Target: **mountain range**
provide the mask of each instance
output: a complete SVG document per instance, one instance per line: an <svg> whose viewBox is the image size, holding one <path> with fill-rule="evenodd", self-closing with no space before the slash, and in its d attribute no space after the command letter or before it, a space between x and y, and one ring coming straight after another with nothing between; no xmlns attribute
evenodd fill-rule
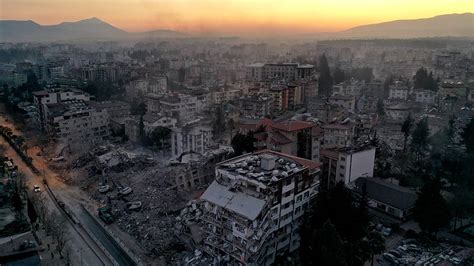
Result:
<svg viewBox="0 0 474 266"><path fill-rule="evenodd" d="M0 21L0 42L43 42L62 41L85 40L128 40L150 38L178 38L191 36L185 33L169 30L159 30L136 33L128 32L113 26L95 17L88 19L82 20L75 22L65 22L55 25L41 25L33 21L4 20ZM463 14L452 14L436 16L431 18L404 20L400 20L360 26L338 32L315 34L311 37L324 38L411 38L434 37L474 37L474 13L465 13Z"/></svg>
<svg viewBox="0 0 474 266"><path fill-rule="evenodd" d="M94 17L93 18L81 20L76 22L65 22L55 25L42 25L30 20L26 21L8 20L0 21L0 41L5 42L43 42L62 41L85 40L104 40L154 38L177 38L186 36L186 34L175 31L167 30L158 30L135 33L127 32L103 21Z"/></svg>

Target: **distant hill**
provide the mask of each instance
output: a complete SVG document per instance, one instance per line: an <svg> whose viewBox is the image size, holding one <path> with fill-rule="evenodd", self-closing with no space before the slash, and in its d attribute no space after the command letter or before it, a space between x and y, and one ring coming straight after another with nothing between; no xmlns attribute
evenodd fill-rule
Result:
<svg viewBox="0 0 474 266"><path fill-rule="evenodd" d="M172 38L183 37L186 35L179 32L168 30L157 30L148 32L134 33L130 33L115 27L95 17L88 19L82 20L75 22L65 22L55 25L40 25L30 20L26 21L4 20L0 22L0 42L44 42L61 41L84 40L90 39L99 40L130 39L153 38Z"/></svg>
<svg viewBox="0 0 474 266"><path fill-rule="evenodd" d="M430 18L403 20L398 20L355 27L341 32L323 34L327 37L342 38L409 38L432 37L474 37L474 13L465 13L463 14L450 14L437 16Z"/></svg>

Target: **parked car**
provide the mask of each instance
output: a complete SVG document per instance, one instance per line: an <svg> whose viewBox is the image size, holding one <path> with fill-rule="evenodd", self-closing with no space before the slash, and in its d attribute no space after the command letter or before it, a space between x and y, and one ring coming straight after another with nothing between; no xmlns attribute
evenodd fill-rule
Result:
<svg viewBox="0 0 474 266"><path fill-rule="evenodd" d="M110 186L108 185L102 185L104 186L100 186L98 189L99 192L102 193L106 193L110 190Z"/></svg>
<svg viewBox="0 0 474 266"><path fill-rule="evenodd" d="M40 192L41 192L41 190L39 186L38 185L34 185L33 187L33 191L37 193Z"/></svg>
<svg viewBox="0 0 474 266"><path fill-rule="evenodd" d="M383 235L387 237L391 235L392 231L392 229L388 227L386 228L384 228L382 232Z"/></svg>
<svg viewBox="0 0 474 266"><path fill-rule="evenodd" d="M132 191L133 190L129 187L124 187L126 188L121 188L123 189L119 190L119 194L122 196L124 196L130 194Z"/></svg>

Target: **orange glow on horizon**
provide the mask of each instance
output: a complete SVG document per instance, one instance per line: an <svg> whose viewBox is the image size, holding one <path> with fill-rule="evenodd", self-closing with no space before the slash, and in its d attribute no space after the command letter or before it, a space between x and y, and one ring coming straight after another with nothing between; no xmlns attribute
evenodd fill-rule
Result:
<svg viewBox="0 0 474 266"><path fill-rule="evenodd" d="M32 20L40 24L55 24L65 21L75 21L92 17L97 17L119 28L129 31L142 31L158 29L167 29L200 34L225 34L248 35L269 34L294 34L338 31L361 25L400 19L412 19L430 17L443 14L474 12L474 0L357 0L231 0L227 1L209 0L1 0L0 7L0 19Z"/></svg>

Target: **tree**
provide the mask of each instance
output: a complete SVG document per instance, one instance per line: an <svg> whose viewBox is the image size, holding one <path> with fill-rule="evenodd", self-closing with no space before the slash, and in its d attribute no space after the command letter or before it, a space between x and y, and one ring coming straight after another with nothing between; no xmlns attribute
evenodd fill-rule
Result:
<svg viewBox="0 0 474 266"><path fill-rule="evenodd" d="M367 241L369 246L369 250L371 258L371 265L373 265L375 255L380 254L385 251L385 240L379 232L375 231L370 231L367 236Z"/></svg>
<svg viewBox="0 0 474 266"><path fill-rule="evenodd" d="M457 117L455 115L451 115L448 124L448 129L447 127L446 133L449 145L450 143L451 145L454 141L454 139L456 131L456 125L455 127Z"/></svg>
<svg viewBox="0 0 474 266"><path fill-rule="evenodd" d="M359 202L354 198L351 192L347 190L341 181L333 188L327 191L323 190L318 194L315 200L305 214L302 226L300 228L301 244L300 253L302 260L308 265L327 265L324 255L316 251L334 250L332 246L327 246L324 241L320 242L317 238L321 236L321 231L332 231L327 228L327 221L330 221L336 230L337 234L331 233L333 240L339 237L344 244L343 249L347 254L341 254L339 264L337 265L361 265L370 258L370 253L368 250L368 245L364 245L364 240L367 236L367 231L369 218L367 216L367 206L364 202L363 197Z"/></svg>
<svg viewBox="0 0 474 266"><path fill-rule="evenodd" d="M425 88L426 82L428 78L428 73L426 69L422 67L423 68L418 69L414 77L413 78L414 84L414 88L416 89Z"/></svg>
<svg viewBox="0 0 474 266"><path fill-rule="evenodd" d="M230 132L230 139L234 138L233 137L233 130L235 130L235 121L231 118L230 118L227 123L227 128Z"/></svg>
<svg viewBox="0 0 474 266"><path fill-rule="evenodd" d="M372 68L368 67L363 67L361 68L355 68L351 70L351 77L355 78L355 79L360 81L364 81L367 83L368 83L372 80L373 76L373 72Z"/></svg>
<svg viewBox="0 0 474 266"><path fill-rule="evenodd" d="M377 112L380 116L384 116L385 114L384 108L384 104L382 99L378 99L377 104Z"/></svg>
<svg viewBox="0 0 474 266"><path fill-rule="evenodd" d="M427 152L429 144L429 133L428 122L426 118L423 118L416 124L415 128L412 133L411 149L412 151L415 155L415 159L419 162L423 159Z"/></svg>
<svg viewBox="0 0 474 266"><path fill-rule="evenodd" d="M322 95L329 96L331 92L331 90L333 83L333 79L331 75L330 70L326 56L323 53L319 59L319 70L320 74L319 83L319 94Z"/></svg>
<svg viewBox="0 0 474 266"><path fill-rule="evenodd" d="M246 134L238 133L232 138L231 143L232 148L233 147L234 151L234 155L237 156L241 155L245 152L250 153L248 152L252 152L255 150L254 141L255 141L254 136L254 131L250 131Z"/></svg>
<svg viewBox="0 0 474 266"><path fill-rule="evenodd" d="M215 109L214 120L214 134L216 135L220 135L225 129L225 120L224 111L222 105L217 105Z"/></svg>
<svg viewBox="0 0 474 266"><path fill-rule="evenodd" d="M301 261L303 265L321 265L326 266L332 265L343 266L348 265L345 257L344 243L340 236L335 227L328 219L322 226L321 228L313 231L310 237L311 241L311 249L307 252L303 252L303 256L301 257ZM301 245L302 251L308 247L304 245Z"/></svg>
<svg viewBox="0 0 474 266"><path fill-rule="evenodd" d="M337 84L338 84L345 81L346 79L345 80L345 75L344 71L338 68L335 68L334 73L334 83Z"/></svg>
<svg viewBox="0 0 474 266"><path fill-rule="evenodd" d="M140 103L136 102L132 102L131 106L131 110L130 111L132 115L138 115L142 116L146 114L146 108L147 108L145 103L141 102Z"/></svg>
<svg viewBox="0 0 474 266"><path fill-rule="evenodd" d="M171 133L171 129L164 127L159 126L152 131L151 134L150 138L153 145L158 146L159 146L160 150L164 148L164 144L170 139Z"/></svg>
<svg viewBox="0 0 474 266"><path fill-rule="evenodd" d="M473 154L474 152L474 118L471 118L470 122L468 123L461 134L462 138L463 138L463 142L466 148L466 152L469 154Z"/></svg>
<svg viewBox="0 0 474 266"><path fill-rule="evenodd" d="M52 224L52 235L56 243L56 248L62 259L63 255L62 252L66 246L69 240L68 235L68 229L64 225L66 222L65 218L61 215L56 214L58 213L53 213L51 222Z"/></svg>
<svg viewBox="0 0 474 266"><path fill-rule="evenodd" d="M406 149L406 148L409 135L410 136L413 125L413 120L411 116L411 113L409 113L407 117L403 123L401 127L401 130L404 135L404 146L403 150L405 153Z"/></svg>
<svg viewBox="0 0 474 266"><path fill-rule="evenodd" d="M448 225L450 220L450 210L446 201L441 194L441 184L439 178L432 178L427 180L421 189L418 193L418 197L415 204L414 211L414 218L422 230L430 234L435 233L441 228Z"/></svg>

